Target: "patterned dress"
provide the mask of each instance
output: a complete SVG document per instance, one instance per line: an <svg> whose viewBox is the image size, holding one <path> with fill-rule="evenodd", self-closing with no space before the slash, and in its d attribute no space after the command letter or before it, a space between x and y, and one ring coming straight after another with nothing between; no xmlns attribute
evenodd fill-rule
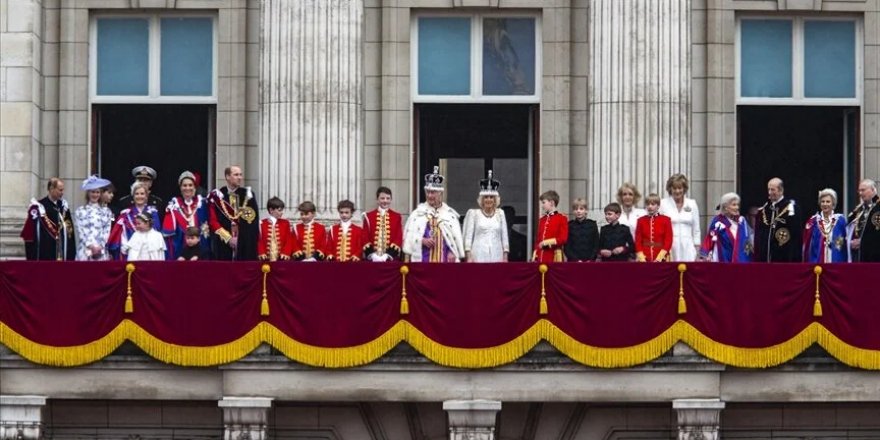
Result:
<svg viewBox="0 0 880 440"><path fill-rule="evenodd" d="M81 261L109 260L110 256L107 250L107 244L113 220L113 215L110 209L97 203L89 203L76 209L74 217L74 224L76 229L77 243L76 260ZM101 246L102 250L101 254L93 255L89 247L94 245Z"/></svg>

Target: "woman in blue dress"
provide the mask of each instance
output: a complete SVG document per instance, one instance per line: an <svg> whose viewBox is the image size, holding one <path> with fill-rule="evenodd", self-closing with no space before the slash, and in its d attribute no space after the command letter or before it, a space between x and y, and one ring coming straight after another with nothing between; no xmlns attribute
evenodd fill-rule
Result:
<svg viewBox="0 0 880 440"><path fill-rule="evenodd" d="M803 257L805 262L818 263L836 263L848 261L848 253L846 225L846 218L840 213L835 213L834 209L837 204L837 194L833 189L827 188L819 192L818 200L820 211L809 218L805 225L803 235Z"/></svg>

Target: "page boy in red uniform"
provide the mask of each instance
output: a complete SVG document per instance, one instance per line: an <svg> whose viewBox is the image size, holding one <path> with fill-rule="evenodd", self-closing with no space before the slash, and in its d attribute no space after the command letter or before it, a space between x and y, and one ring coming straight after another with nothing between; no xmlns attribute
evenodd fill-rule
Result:
<svg viewBox="0 0 880 440"><path fill-rule="evenodd" d="M290 223L287 219L283 218L284 214L285 205L283 201L276 197L271 197L267 203L267 210L270 216L262 220L260 224L260 238L258 244L258 259L265 261L289 260L295 248L295 237L292 233Z"/></svg>
<svg viewBox="0 0 880 440"><path fill-rule="evenodd" d="M673 238L673 231L670 217L659 214L660 198L657 194L650 194L645 200L648 215L638 218L635 237L635 244L637 261L660 262L667 260L672 246Z"/></svg>
<svg viewBox="0 0 880 440"><path fill-rule="evenodd" d="M343 200L338 203L337 209L339 214L340 222L333 225L330 230L327 245L327 259L331 261L348 262L352 262L361 261L364 235L362 229L351 222L352 217L355 209L353 202L347 200Z"/></svg>
<svg viewBox="0 0 880 440"><path fill-rule="evenodd" d="M533 261L542 263L563 261L563 248L568 238L568 220L566 216L557 212L557 207L559 200L559 195L555 191L551 190L544 193L540 196L541 207L544 213L539 220L537 236L533 251Z"/></svg>

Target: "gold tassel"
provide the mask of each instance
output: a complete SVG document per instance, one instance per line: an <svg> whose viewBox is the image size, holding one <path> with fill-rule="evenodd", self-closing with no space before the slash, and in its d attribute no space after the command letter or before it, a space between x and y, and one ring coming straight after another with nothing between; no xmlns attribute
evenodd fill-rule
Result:
<svg viewBox="0 0 880 440"><path fill-rule="evenodd" d="M404 265L400 267L400 272L402 276L402 296L400 306L400 315L409 315L409 306L407 298L406 285L406 277L409 271L408 266Z"/></svg>
<svg viewBox="0 0 880 440"><path fill-rule="evenodd" d="M135 270L134 264L128 263L125 267L127 274L127 294L124 307L124 313L129 314L133 313L133 304L131 282L132 275Z"/></svg>
<svg viewBox="0 0 880 440"><path fill-rule="evenodd" d="M261 310L260 312L261 316L269 316L270 312L267 297L267 276L271 271L270 264L263 264L261 268L263 275L262 293Z"/></svg>
<svg viewBox="0 0 880 440"><path fill-rule="evenodd" d="M816 277L816 281L815 300L813 308L813 317L822 317L823 315L822 306L820 300L820 276L822 272L822 267L818 265L814 267L814 273Z"/></svg>
<svg viewBox="0 0 880 440"><path fill-rule="evenodd" d="M678 270L680 274L680 285L678 303L678 314L682 315L687 313L687 308L684 296L683 279L684 273L687 269L685 264L682 263L678 265Z"/></svg>
<svg viewBox="0 0 880 440"><path fill-rule="evenodd" d="M544 315L548 315L548 305L546 299L545 279L545 275L548 270L548 266L545 264L539 264L539 271L541 274L541 296L539 308L539 314Z"/></svg>

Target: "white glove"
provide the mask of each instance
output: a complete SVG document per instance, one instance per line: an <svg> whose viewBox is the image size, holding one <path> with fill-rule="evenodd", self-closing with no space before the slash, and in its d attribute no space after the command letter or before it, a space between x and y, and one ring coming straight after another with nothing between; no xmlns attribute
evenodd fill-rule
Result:
<svg viewBox="0 0 880 440"><path fill-rule="evenodd" d="M303 260L303 262L314 262L318 261L316 259L312 257L313 258L308 258Z"/></svg>
<svg viewBox="0 0 880 440"><path fill-rule="evenodd" d="M371 253L369 259L373 262L382 262L386 261L384 255L380 255L376 253Z"/></svg>

